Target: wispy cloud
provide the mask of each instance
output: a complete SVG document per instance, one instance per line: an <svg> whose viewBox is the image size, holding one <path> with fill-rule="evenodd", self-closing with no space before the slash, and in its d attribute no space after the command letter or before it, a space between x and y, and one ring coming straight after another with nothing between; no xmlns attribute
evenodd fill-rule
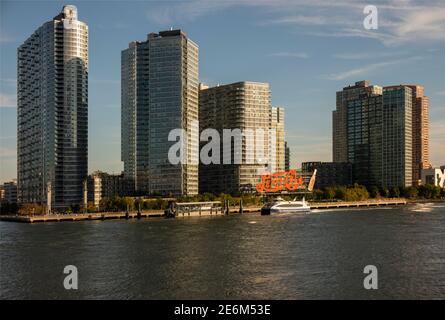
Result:
<svg viewBox="0 0 445 320"><path fill-rule="evenodd" d="M16 84L17 80L18 79L10 78L0 78L0 82L10 84Z"/></svg>
<svg viewBox="0 0 445 320"><path fill-rule="evenodd" d="M166 25L178 23L179 21L184 22L184 20L188 21L192 21L201 16L234 6L243 5L243 0L239 4L234 1L209 1L193 0L195 1L179 2L173 2L167 1L169 5L164 5L157 8L151 8L146 13L147 18L152 22L166 26ZM252 2L247 0L246 3Z"/></svg>
<svg viewBox="0 0 445 320"><path fill-rule="evenodd" d="M406 54L406 52L401 51L399 52L358 52L342 53L334 54L333 57L338 59L347 60L363 60L378 59L392 57L401 56Z"/></svg>
<svg viewBox="0 0 445 320"><path fill-rule="evenodd" d="M13 148L0 147L0 158L12 158L16 157L16 150L17 149Z"/></svg>
<svg viewBox="0 0 445 320"><path fill-rule="evenodd" d="M0 108L14 108L18 105L17 104L16 96L11 94L6 94L0 93Z"/></svg>
<svg viewBox="0 0 445 320"><path fill-rule="evenodd" d="M285 57L294 58L305 59L309 58L309 55L307 53L301 52L275 52L277 53L272 53L268 55L271 57Z"/></svg>
<svg viewBox="0 0 445 320"><path fill-rule="evenodd" d="M332 22L328 16L314 15L294 15L290 16L287 16L275 18L265 21L261 24L267 25L276 24L290 25L309 26L321 26L326 25ZM347 24L347 21L341 21L342 24Z"/></svg>
<svg viewBox="0 0 445 320"><path fill-rule="evenodd" d="M343 80L351 78L356 78L360 76L363 77L376 70L381 69L388 66L395 65L408 62L411 62L415 60L421 60L422 57L415 56L403 59L388 61L370 64L360 67L359 67L333 74L323 75L321 78L331 80Z"/></svg>
<svg viewBox="0 0 445 320"><path fill-rule="evenodd" d="M405 42L424 38L432 40L445 40L445 9L442 2L442 7L432 7L414 11L400 17L401 22L394 27L394 34L400 42Z"/></svg>
<svg viewBox="0 0 445 320"><path fill-rule="evenodd" d="M337 1L325 0L282 0L268 1L264 0L222 1L203 1L196 0L185 2L173 3L147 11L147 17L152 21L164 25L193 20L202 16L233 7L252 7L267 15L266 17L262 16L258 23L260 25L285 25L289 27L295 26L295 31L315 36L334 37L357 37L373 39L382 43L387 46L393 46L416 41L440 41L445 39L445 9L443 5L443 0L433 0L426 2L419 0L382 0L376 4L379 14L379 29L370 31L363 28L362 23L364 18L363 9L367 3L351 0L341 0Z"/></svg>
<svg viewBox="0 0 445 320"><path fill-rule="evenodd" d="M15 42L17 41L13 38L2 33L0 33L0 43L8 43Z"/></svg>

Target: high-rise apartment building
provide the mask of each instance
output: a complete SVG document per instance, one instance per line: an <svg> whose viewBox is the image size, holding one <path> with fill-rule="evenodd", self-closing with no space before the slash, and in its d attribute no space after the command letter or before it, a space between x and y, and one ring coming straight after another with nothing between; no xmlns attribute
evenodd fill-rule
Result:
<svg viewBox="0 0 445 320"><path fill-rule="evenodd" d="M412 166L412 171L413 185L417 185L421 183L421 173L422 169L427 169L432 167L429 161L429 99L424 94L424 87L420 85L408 85L412 90L412 150L413 153L412 158L413 163Z"/></svg>
<svg viewBox="0 0 445 320"><path fill-rule="evenodd" d="M370 85L367 80L356 82L354 86L349 86L342 89L344 90L336 92L336 110L334 110L332 115L333 125L333 132L332 136L333 148L333 162L348 162L348 156L347 123L347 110L349 101L355 100L365 94L373 95L382 93L382 87L378 86Z"/></svg>
<svg viewBox="0 0 445 320"><path fill-rule="evenodd" d="M337 109L334 113L333 122L334 159L343 158L346 151L346 161L353 163L353 182L370 186L403 187L418 184L421 178L421 170L430 167L429 161L428 138L428 98L424 96L424 87L419 85L404 85L390 86L382 88L378 86L369 86L367 81L359 81L354 87L349 86L337 93ZM342 134L343 120L346 124L346 148L344 148ZM346 113L342 120L340 116L343 112L343 106L346 106Z"/></svg>
<svg viewBox="0 0 445 320"><path fill-rule="evenodd" d="M389 86L383 88L383 103L382 158L382 184L386 187L404 187L411 186L413 181L412 174L413 157L412 110L413 95L412 90L409 86Z"/></svg>
<svg viewBox="0 0 445 320"><path fill-rule="evenodd" d="M289 171L290 169L290 149L288 145L287 141L285 141L285 171Z"/></svg>
<svg viewBox="0 0 445 320"><path fill-rule="evenodd" d="M278 107L271 107L271 137L270 143L271 141L270 149L272 153L273 151L275 156L270 159L273 161L271 168L271 172L281 172L285 170L285 143L284 108Z"/></svg>
<svg viewBox="0 0 445 320"><path fill-rule="evenodd" d="M52 207L61 208L81 204L83 197L83 181L87 178L88 126L88 26L77 19L77 8L67 4L61 13L40 27L17 49L17 160L18 198L19 203L46 203L47 188L51 188Z"/></svg>
<svg viewBox="0 0 445 320"><path fill-rule="evenodd" d="M201 136L204 129L215 129L220 134L220 157L219 164L205 164L200 161L200 192L207 192L218 193L222 192L231 193L238 193L242 190L253 188L259 183L261 174L266 171L269 165L269 131L271 124L271 105L269 84L254 82L239 82L210 88L203 86L200 91L200 106L199 121ZM231 164L224 163L224 152L223 141L224 129L237 130L242 133L241 142L231 138L230 149L230 154L225 156L230 156ZM235 157L240 157L240 163L235 163ZM254 151L249 153L250 149L255 145ZM240 142L241 149L235 146ZM208 143L204 141L201 146ZM253 136L254 141L250 140Z"/></svg>
<svg viewBox="0 0 445 320"><path fill-rule="evenodd" d="M149 34L146 41L130 43L129 48L122 51L121 60L121 144L121 158L124 163L124 177L131 181L137 193L191 195L198 193L198 155L199 150L198 113L198 96L199 92L198 71L198 46L179 29ZM185 129L184 144L185 160L178 164L169 163L168 152L175 141L169 141L169 133L175 129Z"/></svg>
<svg viewBox="0 0 445 320"><path fill-rule="evenodd" d="M363 93L358 99L349 101L347 107L347 144L348 156L347 161L353 164L353 182L356 183L369 186L380 186L382 182L382 109L382 96L369 93Z"/></svg>

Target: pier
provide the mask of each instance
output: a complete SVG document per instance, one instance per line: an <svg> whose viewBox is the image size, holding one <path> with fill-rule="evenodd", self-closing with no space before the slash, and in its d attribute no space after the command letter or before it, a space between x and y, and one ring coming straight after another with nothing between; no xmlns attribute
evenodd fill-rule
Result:
<svg viewBox="0 0 445 320"><path fill-rule="evenodd" d="M69 214L30 215L26 216L12 215L0 216L0 221L5 221L29 223L48 222L76 221L97 220L126 219L160 217L164 217L164 210L152 210L141 212L113 212L91 213ZM218 202L206 202L204 203L181 203L177 204L177 209L175 217L189 217L210 216L245 213L259 213L262 207L243 207L242 209L238 206L231 206L227 208L220 206ZM407 205L407 199L386 199L384 200L372 200L348 202L343 201L333 202L310 202L311 209L326 209L345 208L368 207Z"/></svg>
<svg viewBox="0 0 445 320"><path fill-rule="evenodd" d="M355 201L349 202L345 201L333 202L310 202L309 204L311 209L322 209L343 208L366 207L390 206L401 205L406 205L407 203L406 199L386 199L384 200L375 200Z"/></svg>
<svg viewBox="0 0 445 320"><path fill-rule="evenodd" d="M160 217L164 214L164 210L150 210L152 211L140 212L113 212L95 213L73 214L52 214L46 215L24 216L14 215L16 216L0 216L0 221L24 222L25 223L50 222L72 221L95 220L122 219L146 218L153 217Z"/></svg>

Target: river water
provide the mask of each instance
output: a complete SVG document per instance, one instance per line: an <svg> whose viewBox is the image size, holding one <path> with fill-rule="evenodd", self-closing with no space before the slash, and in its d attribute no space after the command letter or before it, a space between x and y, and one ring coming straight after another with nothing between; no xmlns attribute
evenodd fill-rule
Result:
<svg viewBox="0 0 445 320"><path fill-rule="evenodd" d="M445 204L435 203L392 208L315 211L309 215L263 216L252 214L229 216L192 218L97 221L27 224L0 222L0 299L322 299L445 299ZM63 284L64 277L63 270L66 265L75 265L78 271L78 290L65 290ZM365 265L375 265L378 271L378 290L365 290L363 284Z"/></svg>

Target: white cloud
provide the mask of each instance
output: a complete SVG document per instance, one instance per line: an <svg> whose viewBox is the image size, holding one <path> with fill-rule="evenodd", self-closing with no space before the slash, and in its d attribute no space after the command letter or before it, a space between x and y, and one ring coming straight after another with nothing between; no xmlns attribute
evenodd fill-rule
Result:
<svg viewBox="0 0 445 320"><path fill-rule="evenodd" d="M278 53L273 53L268 56L275 57L287 57L294 58L305 59L309 58L309 55L307 53L301 52L276 52Z"/></svg>
<svg viewBox="0 0 445 320"><path fill-rule="evenodd" d="M341 80L366 76L370 73L374 71L388 66L395 65L402 63L404 63L422 59L421 57L414 56L416 57L409 57L409 58L390 61L375 63L360 67L352 69L338 73L333 74L323 75L322 78L330 80Z"/></svg>
<svg viewBox="0 0 445 320"><path fill-rule="evenodd" d="M329 17L325 16L318 16L312 15L314 16L306 15L296 15L294 16L286 16L273 19L264 22L264 24L280 24L293 25L316 26L321 26L326 25L332 22Z"/></svg>
<svg viewBox="0 0 445 320"><path fill-rule="evenodd" d="M0 158L15 158L17 154L15 148L10 148L0 147Z"/></svg>
<svg viewBox="0 0 445 320"><path fill-rule="evenodd" d="M15 42L13 41L15 40L10 37L3 34L0 34L0 43L6 43Z"/></svg>
<svg viewBox="0 0 445 320"><path fill-rule="evenodd" d="M406 52L352 52L348 53L344 53L334 54L333 57L338 59L347 60L361 60L378 59L390 57L400 56L406 54Z"/></svg>
<svg viewBox="0 0 445 320"><path fill-rule="evenodd" d="M0 93L0 107L3 108L15 108L17 105L16 96L11 94L4 94Z"/></svg>
<svg viewBox="0 0 445 320"><path fill-rule="evenodd" d="M17 82L17 79L11 78L1 78L0 81L4 83L10 84L14 84L14 86Z"/></svg>
<svg viewBox="0 0 445 320"><path fill-rule="evenodd" d="M423 38L431 40L445 40L445 7L432 7L430 8L426 8L408 13L401 17L401 21L395 28L394 33L399 41L404 42Z"/></svg>
<svg viewBox="0 0 445 320"><path fill-rule="evenodd" d="M316 36L351 37L357 37L374 39L388 46L392 46L415 41L440 41L445 39L445 9L443 5L443 0L430 0L427 4L423 1L383 0L376 4L379 14L379 29L370 31L364 29L362 23L364 18L363 9L366 3L361 3L354 0L333 1L329 0L277 0L273 1L259 0L227 1L200 1L196 0L159 7L147 12L147 17L152 21L165 25L185 20L192 20L211 13L233 7L250 7L261 10L261 13L266 13L270 18L261 18L259 25L283 24L289 27L295 26L297 32Z"/></svg>

